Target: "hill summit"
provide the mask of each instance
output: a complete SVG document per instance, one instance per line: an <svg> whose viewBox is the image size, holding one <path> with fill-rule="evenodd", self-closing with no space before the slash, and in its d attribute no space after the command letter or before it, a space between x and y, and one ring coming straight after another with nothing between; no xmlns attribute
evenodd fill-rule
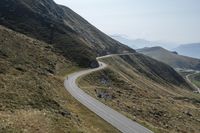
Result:
<svg viewBox="0 0 200 133"><path fill-rule="evenodd" d="M54 46L55 50L79 65L85 67L92 66L90 65L97 66L96 57L102 55L113 53L134 52L134 50L112 39L103 33L77 14L70 9L66 7L57 4L52 0L0 0L0 24L5 26L16 31L37 39L42 40Z"/></svg>
<svg viewBox="0 0 200 133"><path fill-rule="evenodd" d="M200 60L198 59L193 58L185 56L179 55L178 52L174 51L169 51L161 47L146 47L148 48L138 49L137 52L138 52L148 56L157 60L165 63L169 65L174 68L190 69L199 70L200 70Z"/></svg>

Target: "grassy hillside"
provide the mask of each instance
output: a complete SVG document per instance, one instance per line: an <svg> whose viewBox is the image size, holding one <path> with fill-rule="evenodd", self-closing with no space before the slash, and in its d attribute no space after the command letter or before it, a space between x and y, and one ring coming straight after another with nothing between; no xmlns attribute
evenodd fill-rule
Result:
<svg viewBox="0 0 200 133"><path fill-rule="evenodd" d="M184 133L189 132L198 133L200 130L199 124L200 122L200 111L199 113L200 105L200 96L191 92L187 84L174 70L169 67L150 58L145 58L139 54L124 56L116 56L102 59L100 60L108 64L109 64L109 68L105 70L93 73L79 80L80 86L88 93L99 100L112 107L124 114L130 118L140 123L154 131L156 133ZM157 65L157 69L153 69L154 61ZM163 73L157 73L162 67ZM171 79L176 80L174 83Z"/></svg>
<svg viewBox="0 0 200 133"><path fill-rule="evenodd" d="M164 49L160 47L151 47L153 48L149 48L139 49L137 50L138 52L153 58L157 60L165 63L173 67L173 68L177 68L188 69L200 70L200 59L197 59L193 58L180 55L174 52L169 51Z"/></svg>
<svg viewBox="0 0 200 133"><path fill-rule="evenodd" d="M78 67L74 65L60 54L54 54L54 48L44 43L30 38L0 26L0 98L0 133L19 133L23 132L34 133L52 133L75 132L85 132L89 133L100 132L118 132L118 131L82 106L68 94L63 85L63 75L79 69Z"/></svg>
<svg viewBox="0 0 200 133"><path fill-rule="evenodd" d="M0 24L10 28L14 30L32 37L33 38L37 38L38 40L42 40L52 45L56 50L56 51L69 59L73 62L75 62L80 66L85 67L98 65L95 59L96 56L105 54L110 53L119 53L128 51L129 52L135 52L126 46L119 43L120 42L115 41L100 31L85 20L77 14L68 8L63 6L58 5L52 0L0 0Z"/></svg>
<svg viewBox="0 0 200 133"><path fill-rule="evenodd" d="M186 91L191 89L184 80L169 66L137 53L128 47L112 39L97 29L67 7L55 4L53 0L0 0L0 24L6 27L0 26L0 106L0 132L28 132L33 133L37 132L42 133L48 132L57 133L67 132L112 133L118 131L82 106L67 93L63 85L63 76L77 70L81 67L93 67L97 66L96 56L114 53L119 53L132 52L136 54L129 56L114 57L102 60L110 65L110 69L92 74L85 79L80 81L84 89L85 86L87 92L109 105L123 113L132 119L137 121L157 132L196 132L200 130L199 127L199 96Z"/></svg>
<svg viewBox="0 0 200 133"><path fill-rule="evenodd" d="M200 73L192 75L189 77L192 82L198 87L200 88Z"/></svg>

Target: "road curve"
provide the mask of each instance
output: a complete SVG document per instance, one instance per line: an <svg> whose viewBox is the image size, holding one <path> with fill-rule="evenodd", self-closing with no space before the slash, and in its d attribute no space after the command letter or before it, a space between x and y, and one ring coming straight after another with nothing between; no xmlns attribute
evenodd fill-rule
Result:
<svg viewBox="0 0 200 133"><path fill-rule="evenodd" d="M192 82L189 78L190 76L200 73L200 72L195 71L197 72L190 74L189 73L186 77L186 79L189 83L190 84L195 88L198 93L200 93L200 88L198 87L193 83Z"/></svg>
<svg viewBox="0 0 200 133"><path fill-rule="evenodd" d="M76 99L82 104L92 111L100 117L112 125L116 128L123 133L153 133L153 132L146 128L142 126L121 114L107 106L99 101L92 97L87 94L76 85L76 81L78 77L103 69L107 67L107 66L105 63L101 62L99 62L100 66L98 68L80 71L81 72L76 72L70 75L65 79L64 84L65 87L68 92Z"/></svg>

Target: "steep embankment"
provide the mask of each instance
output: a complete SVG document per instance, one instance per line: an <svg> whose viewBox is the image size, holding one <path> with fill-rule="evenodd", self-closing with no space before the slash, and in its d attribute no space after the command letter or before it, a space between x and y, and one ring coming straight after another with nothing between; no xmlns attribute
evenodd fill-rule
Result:
<svg viewBox="0 0 200 133"><path fill-rule="evenodd" d="M118 131L89 111L71 97L64 88L62 76L59 74L68 73L74 69L71 62L65 59L62 55L54 53L54 49L47 44L12 31L1 26L0 27L0 133L14 132L45 133L43 132L53 133L76 132L118 132Z"/></svg>
<svg viewBox="0 0 200 133"><path fill-rule="evenodd" d="M165 63L173 67L174 68L191 69L200 70L200 59L197 59L193 58L180 55L178 53L169 51L163 48L159 47L151 47L153 48L148 48L138 49L137 52L141 53L157 60Z"/></svg>
<svg viewBox="0 0 200 133"><path fill-rule="evenodd" d="M142 124L157 133L165 133L171 132L178 133L191 132L198 133L200 129L198 125L200 112L199 113L200 105L200 96L191 92L189 87L183 78L176 73L173 69L166 65L150 58L146 58L146 57L140 54L132 54L134 55L119 56L115 56L103 58L99 59L108 64L109 68L105 70L98 72L93 73L83 78L79 81L81 88L85 90L87 93L124 114L130 118Z"/></svg>
<svg viewBox="0 0 200 133"><path fill-rule="evenodd" d="M133 52L135 51L122 44L112 39L100 31L89 23L84 19L74 12L68 8L57 4L52 0L0 0L0 24L19 32L46 42L53 45L56 51L60 53L74 62L79 63L77 64L84 67L93 66L97 66L96 57L98 55L113 53Z"/></svg>

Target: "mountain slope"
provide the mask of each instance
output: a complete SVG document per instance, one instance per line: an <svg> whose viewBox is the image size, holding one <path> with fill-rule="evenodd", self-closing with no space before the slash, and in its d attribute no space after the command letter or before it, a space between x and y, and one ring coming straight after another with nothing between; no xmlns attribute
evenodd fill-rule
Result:
<svg viewBox="0 0 200 133"><path fill-rule="evenodd" d="M172 52L160 47L151 47L153 48L148 48L138 49L137 52L138 52L153 58L157 60L165 63L173 67L173 68L177 68L190 69L200 70L200 60L198 59L193 58L180 55L175 52Z"/></svg>
<svg viewBox="0 0 200 133"><path fill-rule="evenodd" d="M200 43L196 43L192 44L188 44L182 45L174 49L176 51L180 54L183 55L195 58L199 58L200 60L200 51L199 53L200 49Z"/></svg>
<svg viewBox="0 0 200 133"><path fill-rule="evenodd" d="M151 58L147 58L143 55L139 54L134 54L132 55L110 56L105 58L99 59L109 65L107 69L97 72L91 74L86 76L79 80L79 86L89 94L95 98L119 111L120 112L135 121L145 126L150 129L156 133L182 133L191 132L198 133L200 129L199 124L200 95L191 92L191 88L187 85L186 81L180 76L170 67ZM160 70L165 70L161 72Z"/></svg>
<svg viewBox="0 0 200 133"><path fill-rule="evenodd" d="M72 62L64 58L62 55L54 53L54 49L45 43L15 32L4 27L0 26L0 133L17 133L21 132L36 133L58 133L79 132L92 133L97 131L102 132L118 132L118 131L85 108L74 99L72 97L65 89L63 85L63 80L61 74L65 74L73 71Z"/></svg>
<svg viewBox="0 0 200 133"><path fill-rule="evenodd" d="M82 106L72 99L70 95L64 91L62 77L60 74L70 73L74 68L91 66L95 67L97 65L96 56L112 53L135 52L135 51L124 45L110 38L90 24L78 15L66 7L55 4L52 0L0 0L0 24L20 33L14 32L4 28L1 31L0 42L1 46L0 53L0 85L2 89L0 91L0 132L12 132L16 131L23 132L79 132L119 132L111 126L100 119L96 115L92 114ZM194 116L199 116L195 109L199 107L198 100L186 97L180 97L180 94L175 95L172 93L186 91L180 87L190 90L190 88L180 76L170 67L164 64L142 55L135 53L134 57L123 57L114 61L111 67L120 72L115 75L112 71L106 71L107 76L110 76L109 79L116 80L118 87L114 93L119 93L124 97L115 102L121 107L126 106L124 113L128 110L130 114L134 110L128 104L141 107L135 112L138 113L141 121L146 120L147 124L151 126L153 122L157 122L160 115L164 114L165 110L158 110L157 108L167 107L173 104L174 100L184 100L188 102L185 106L188 111L192 105ZM120 74L127 79L132 79L127 83L125 79L122 82L117 79ZM149 97L155 99L149 104L143 104ZM160 104L167 99L171 104ZM168 127L164 122L155 124ZM149 111L151 115L145 115L144 111ZM129 101L125 104L119 102L124 100ZM153 116L153 119L147 119L147 116ZM114 60L111 59L106 62L110 63ZM133 101L139 101L136 105ZM171 112L166 114L169 115L174 114ZM143 105L145 110L141 111ZM167 117L166 122L171 118ZM198 121L195 118L196 126ZM90 79L90 84L94 79ZM98 83L99 87L103 84ZM21 33L26 35L17 35ZM173 126L174 122L169 124ZM197 131L200 128L196 127ZM135 86L128 86L133 84ZM193 128L190 130L193 132ZM172 107L177 108L177 106Z"/></svg>
<svg viewBox="0 0 200 133"><path fill-rule="evenodd" d="M161 83L163 84L167 84L179 86L184 86L183 88L191 89L190 87L185 81L174 69L167 65L154 59L148 57L138 53L134 53L136 54L118 56L115 57L112 62L110 58L103 58L103 61L112 66L116 63L121 64L118 69L122 69L119 71L124 71L126 76L127 75L128 75L127 71L124 69L127 69L135 72L136 73L152 80L155 82Z"/></svg>
<svg viewBox="0 0 200 133"><path fill-rule="evenodd" d="M66 57L84 67L93 66L98 65L95 59L97 55L101 55L109 53L135 52L127 46L126 46L112 39L106 35L90 24L88 22L68 8L57 4L52 0L0 0L0 24L19 32L40 40L42 40L48 43L53 45L56 51L60 53Z"/></svg>

